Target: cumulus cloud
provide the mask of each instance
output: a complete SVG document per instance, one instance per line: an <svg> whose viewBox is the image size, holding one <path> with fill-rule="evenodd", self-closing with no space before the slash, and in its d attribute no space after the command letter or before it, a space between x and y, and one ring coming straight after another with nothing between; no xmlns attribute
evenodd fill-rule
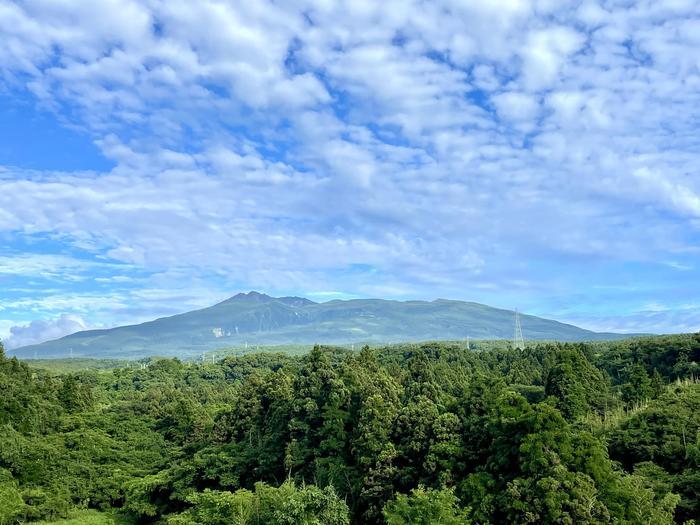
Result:
<svg viewBox="0 0 700 525"><path fill-rule="evenodd" d="M536 99L530 95L518 92L504 92L496 95L492 98L500 116L508 121L521 122L526 122L531 125L536 117L538 112L538 103Z"/></svg>
<svg viewBox="0 0 700 525"><path fill-rule="evenodd" d="M39 343L58 338L83 330L87 329L88 326L82 318L76 315L68 314L63 314L56 318L43 320L34 320L27 324L11 326L9 329L9 337L3 342L6 349L12 349L20 347Z"/></svg>
<svg viewBox="0 0 700 525"><path fill-rule="evenodd" d="M667 288L647 293L680 294L669 259L684 267L696 268L700 186L697 123L700 119L700 80L695 53L700 10L691 3L664 6L647 0L631 6L598 2L324 2L173 2L112 0L99 3L7 2L0 4L0 82L7 93L33 96L38 108L90 138L116 166L108 172L33 172L20 166L0 168L0 231L12 252L0 254L0 278L31 292L8 293L2 302L56 317L63 307L82 315L105 290L115 319L139 290L177 289L190 307L196 294L211 298L229 288L261 288L293 293L334 290L353 295L436 296L465 297L506 306L526 302L542 314L558 312L557 301L620 277L618 263L637 270L638 279L667 279ZM60 287L71 277L96 286L78 295ZM164 313L173 295L149 303L152 312ZM107 307L98 322L110 322Z"/></svg>
<svg viewBox="0 0 700 525"><path fill-rule="evenodd" d="M535 90L546 88L560 80L560 70L571 54L580 49L585 40L584 36L570 27L560 26L535 30L528 35L522 55L523 59L523 83L528 89Z"/></svg>

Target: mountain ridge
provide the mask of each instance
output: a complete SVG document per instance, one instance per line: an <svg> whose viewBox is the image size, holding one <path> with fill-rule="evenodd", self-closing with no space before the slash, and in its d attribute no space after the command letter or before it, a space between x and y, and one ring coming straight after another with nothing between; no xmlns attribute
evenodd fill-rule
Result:
<svg viewBox="0 0 700 525"><path fill-rule="evenodd" d="M431 301L413 300L368 299L332 300L325 302L315 302L306 298L293 296L275 297L255 291L239 293L209 307L155 319L138 324L77 332L55 340L14 349L13 353L19 357L65 357L69 355L88 357L139 357L153 355L191 356L208 351L245 344L316 344L386 343L404 341L474 339L511 339L513 334L514 311L489 306L476 302L439 298ZM570 324L521 313L524 339L573 341L625 338L631 334L597 333Z"/></svg>

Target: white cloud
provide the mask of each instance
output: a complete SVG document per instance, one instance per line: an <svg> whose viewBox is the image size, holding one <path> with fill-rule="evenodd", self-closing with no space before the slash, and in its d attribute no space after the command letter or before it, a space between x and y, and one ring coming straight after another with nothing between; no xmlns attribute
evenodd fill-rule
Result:
<svg viewBox="0 0 700 525"><path fill-rule="evenodd" d="M648 168L639 168L633 172L640 184L641 190L654 195L656 199L659 199L680 213L696 217L700 217L700 192L696 193L692 188L682 183L670 181L662 173L652 173Z"/></svg>
<svg viewBox="0 0 700 525"><path fill-rule="evenodd" d="M655 303L650 303L635 311L621 315L574 317L567 319L568 321L593 330L604 332L634 333L638 334L661 333L698 332L700 328L700 308L697 304L693 305L666 305Z"/></svg>
<svg viewBox="0 0 700 525"><path fill-rule="evenodd" d="M536 30L529 34L522 54L524 63L523 68L523 81L526 88L536 90L550 87L559 80L560 71L569 56L580 49L585 40L584 36L569 27L552 27L546 29Z"/></svg>
<svg viewBox="0 0 700 525"><path fill-rule="evenodd" d="M550 294L572 293L578 286L553 283L569 271L569 259L643 263L672 260L683 267L697 241L700 187L697 124L700 117L700 76L696 59L698 10L691 5L640 2L631 7L595 2L324 2L174 2L113 0L100 3L0 3L0 78L7 92L34 93L40 105L88 134L116 167L107 173L34 172L17 168L0 168L0 234L28 239L39 236L88 253L80 260L62 254L1 254L0 274L16 278L41 275L58 280L66 276L84 279L103 263L132 281L117 282L100 274L100 285L143 286L145 290L178 285L174 276L154 287L151 275L175 271L202 279L189 292L202 292L211 273L230 283L304 290L394 290L398 294L467 294L476 289L507 288L506 277L521 271L530 283L541 279ZM517 262L544 254L555 262L545 271L520 268ZM85 297L47 296L45 306L91 304ZM366 266L375 269L387 285L367 282Z"/></svg>
<svg viewBox="0 0 700 525"><path fill-rule="evenodd" d="M7 349L13 349L23 346L35 344L54 339L83 330L88 329L85 321L80 317L75 315L63 314L56 318L44 320L36 320L24 325L17 325L9 327L9 337L2 342Z"/></svg>
<svg viewBox="0 0 700 525"><path fill-rule="evenodd" d="M493 100L499 114L503 118L510 121L526 121L533 125L532 121L537 117L539 106L535 97L524 93L516 92L506 92L494 95Z"/></svg>

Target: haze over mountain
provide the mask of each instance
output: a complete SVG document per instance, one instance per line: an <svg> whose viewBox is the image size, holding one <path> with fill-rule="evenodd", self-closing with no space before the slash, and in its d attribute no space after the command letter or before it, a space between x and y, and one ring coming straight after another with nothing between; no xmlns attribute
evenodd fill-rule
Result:
<svg viewBox="0 0 700 525"><path fill-rule="evenodd" d="M97 357L137 357L151 355L194 355L206 351L247 344L380 343L404 341L478 339L508 339L513 337L514 312L477 303L442 299L431 301L398 301L377 299L335 300L319 303L300 297L274 297L253 291L238 294L213 306L140 324L107 329L82 331L56 340L15 349L13 353L20 357L65 357L71 355ZM526 340L548 340L575 341L620 338L627 335L594 332L571 325L530 315L521 315L522 329Z"/></svg>

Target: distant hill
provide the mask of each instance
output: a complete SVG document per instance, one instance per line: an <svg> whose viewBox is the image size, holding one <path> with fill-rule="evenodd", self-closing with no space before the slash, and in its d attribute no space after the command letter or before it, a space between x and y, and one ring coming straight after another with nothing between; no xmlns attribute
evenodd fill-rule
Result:
<svg viewBox="0 0 700 525"><path fill-rule="evenodd" d="M432 301L398 301L374 299L336 300L320 303L298 297L273 297L253 291L239 294L213 306L140 324L101 330L82 331L56 340L15 349L13 353L19 357L40 358L66 357L72 354L76 357L129 358L157 355L190 356L217 349L242 345L301 344L325 343L329 344L380 343L408 341L476 339L509 339L513 337L515 312L472 302L439 299ZM528 315L521 315L523 334L526 340L582 341L620 338L628 335L592 332L572 325Z"/></svg>

